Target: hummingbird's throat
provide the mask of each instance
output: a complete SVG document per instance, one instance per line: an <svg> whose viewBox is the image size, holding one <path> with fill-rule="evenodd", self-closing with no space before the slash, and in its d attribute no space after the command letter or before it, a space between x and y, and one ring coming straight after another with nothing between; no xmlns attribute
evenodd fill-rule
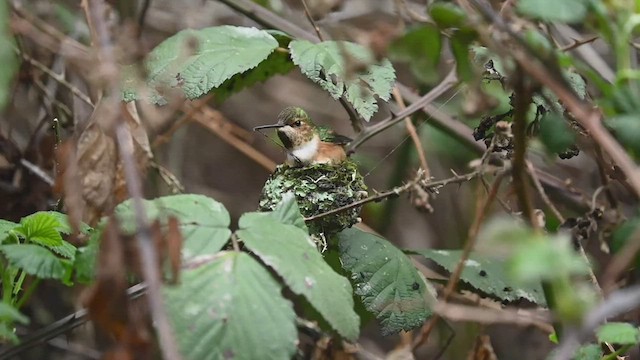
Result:
<svg viewBox="0 0 640 360"><path fill-rule="evenodd" d="M293 148L288 156L288 160L294 162L301 162L304 164L308 164L312 162L316 156L319 148L320 140L319 136L315 135L311 140L299 146Z"/></svg>

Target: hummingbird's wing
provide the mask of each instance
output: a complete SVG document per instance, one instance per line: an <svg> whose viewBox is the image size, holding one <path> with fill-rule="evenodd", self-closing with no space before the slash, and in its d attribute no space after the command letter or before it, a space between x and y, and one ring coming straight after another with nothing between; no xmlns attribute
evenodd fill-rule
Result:
<svg viewBox="0 0 640 360"><path fill-rule="evenodd" d="M319 127L320 137L321 141L332 143L340 145L346 145L354 139L336 133L332 130L328 128L324 127Z"/></svg>

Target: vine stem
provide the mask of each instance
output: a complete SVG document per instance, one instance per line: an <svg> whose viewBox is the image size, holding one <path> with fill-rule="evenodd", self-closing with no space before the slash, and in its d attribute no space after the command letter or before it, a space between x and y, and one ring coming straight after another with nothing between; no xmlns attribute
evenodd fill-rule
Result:
<svg viewBox="0 0 640 360"><path fill-rule="evenodd" d="M467 239L460 258L453 272L448 281L443 293L443 302L446 303L455 291L457 283L459 280L465 265L466 261L475 245L481 224L483 223L489 209L497 195L500 186L506 172L499 172L483 204L481 200L483 187L478 184L478 192L476 206L476 213L472 224L469 230ZM413 350L415 350L427 341L430 334L439 320L440 315L434 314L422 328L413 345Z"/></svg>
<svg viewBox="0 0 640 360"><path fill-rule="evenodd" d="M450 178L434 181L421 183L424 181L424 171L420 171L413 180L401 186L352 203L326 212L305 218L304 221L311 221L319 219L323 217L332 215L358 207L370 202L379 201L391 197L397 196L402 193L409 191L415 186L420 186L421 189L427 190L436 189L451 184L465 182L486 173L485 171L478 170L462 175L458 175Z"/></svg>

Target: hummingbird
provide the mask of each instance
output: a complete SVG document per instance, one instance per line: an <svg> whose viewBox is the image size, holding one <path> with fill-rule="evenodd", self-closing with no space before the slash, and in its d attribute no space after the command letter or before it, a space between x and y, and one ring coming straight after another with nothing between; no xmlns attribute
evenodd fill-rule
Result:
<svg viewBox="0 0 640 360"><path fill-rule="evenodd" d="M254 131L263 129L276 128L278 136L284 146L287 150L287 159L286 163L290 166L303 166L317 164L336 164L340 163L346 159L345 145L353 140L343 135L336 134L332 129L315 125L306 112L299 107L291 106L281 111L277 118L277 124L266 125L255 127Z"/></svg>

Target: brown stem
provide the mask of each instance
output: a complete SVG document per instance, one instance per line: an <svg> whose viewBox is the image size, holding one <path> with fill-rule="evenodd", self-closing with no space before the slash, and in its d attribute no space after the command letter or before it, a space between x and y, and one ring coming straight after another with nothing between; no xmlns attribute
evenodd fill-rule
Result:
<svg viewBox="0 0 640 360"><path fill-rule="evenodd" d="M499 173L496 178L490 190L484 203L481 201L482 193L480 189L482 189L481 185L478 185L477 207L474 220L469 230L467 240L463 249L460 259L451 275L443 292L443 297L442 301L446 303L455 291L457 283L459 280L465 265L466 261L475 245L480 227L484 220L487 214L489 209L497 195L501 183L505 173ZM430 319L423 327L420 334L416 338L413 348L415 350L427 341L430 334L439 320L440 315L434 314Z"/></svg>
<svg viewBox="0 0 640 360"><path fill-rule="evenodd" d="M411 189L424 179L424 175L422 174L410 182L394 189L380 193L362 200L357 201L348 205L333 209L329 211L309 217L305 218L305 221L312 221L327 216L333 215L337 213L358 207L370 202L379 201L386 198L396 196ZM427 190L442 187L451 184L465 182L470 180L485 173L482 171L475 171L470 173L441 180L428 182L419 185L421 188Z"/></svg>
<svg viewBox="0 0 640 360"><path fill-rule="evenodd" d="M428 164L426 159L425 152L419 137L417 130L409 116L406 116L404 120L406 128L413 142L420 161L421 167L424 171L425 175L425 179L430 177L430 172ZM394 99L398 104L401 109L406 109L406 106L397 86L394 86L393 91L392 91Z"/></svg>

